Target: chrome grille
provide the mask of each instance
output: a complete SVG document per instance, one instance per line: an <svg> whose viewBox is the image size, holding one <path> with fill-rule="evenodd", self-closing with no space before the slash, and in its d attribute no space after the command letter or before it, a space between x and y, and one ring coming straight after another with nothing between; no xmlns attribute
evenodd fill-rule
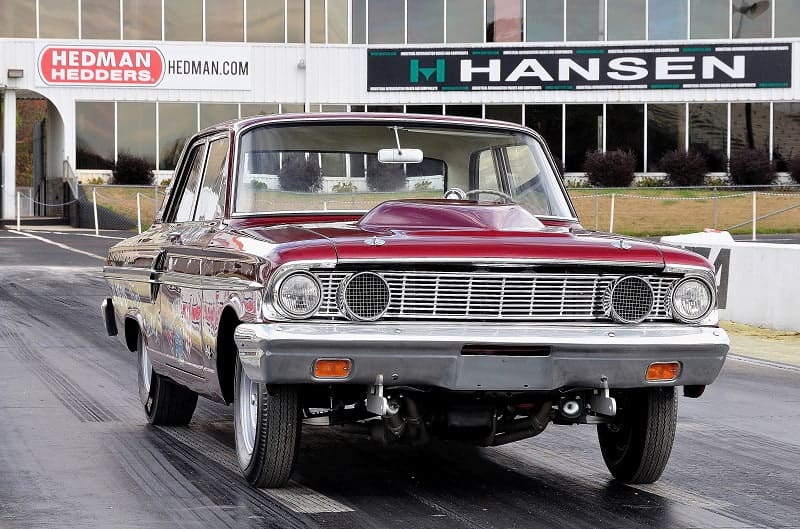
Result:
<svg viewBox="0 0 800 529"><path fill-rule="evenodd" d="M421 320L425 319L535 321L562 320L587 320L610 319L603 305L603 299L614 283L624 276L620 274L552 274L518 273L404 272L377 272L386 282L390 291L390 304L381 319ZM342 283L355 274L347 272L313 271L323 287L323 300L316 317L337 319L346 317L337 306L337 291ZM670 319L667 306L668 290L676 278L653 276L640 276L649 283L653 290L653 306L648 319Z"/></svg>

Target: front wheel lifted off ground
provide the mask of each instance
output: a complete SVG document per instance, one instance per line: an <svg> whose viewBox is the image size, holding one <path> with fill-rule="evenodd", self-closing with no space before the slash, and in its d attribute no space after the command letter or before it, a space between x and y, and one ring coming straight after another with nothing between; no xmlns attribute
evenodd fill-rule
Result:
<svg viewBox="0 0 800 529"><path fill-rule="evenodd" d="M198 397L196 393L176 384L153 371L149 352L140 334L137 345L138 365L138 385L140 398L149 423L154 425L171 426L185 425L189 423L196 407Z"/></svg>
<svg viewBox="0 0 800 529"><path fill-rule="evenodd" d="M626 392L618 397L620 401L619 417L620 422L613 424L598 424L598 436L603 457L608 468L615 478L626 483L637 484L652 483L658 480L667 464L672 450L677 419L677 395L674 387L660 387Z"/></svg>
<svg viewBox="0 0 800 529"><path fill-rule="evenodd" d="M236 452L243 475L252 485L262 488L274 488L284 486L289 480L297 453L301 429L301 422L299 398L297 389L290 386L268 386L251 381L237 359L234 398L234 421Z"/></svg>

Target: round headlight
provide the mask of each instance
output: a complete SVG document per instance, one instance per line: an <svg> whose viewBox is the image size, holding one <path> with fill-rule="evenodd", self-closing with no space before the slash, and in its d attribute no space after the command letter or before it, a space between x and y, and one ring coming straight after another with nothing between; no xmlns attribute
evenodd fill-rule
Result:
<svg viewBox="0 0 800 529"><path fill-rule="evenodd" d="M321 301L321 289L320 285L316 279L308 273L299 272L290 275L281 282L277 294L277 301L283 311L292 317L308 317L317 309Z"/></svg>
<svg viewBox="0 0 800 529"><path fill-rule="evenodd" d="M712 308L714 299L711 287L703 280L696 278L687 278L678 282L674 287L671 298L671 305L673 314L676 319L686 322L697 322L707 315Z"/></svg>

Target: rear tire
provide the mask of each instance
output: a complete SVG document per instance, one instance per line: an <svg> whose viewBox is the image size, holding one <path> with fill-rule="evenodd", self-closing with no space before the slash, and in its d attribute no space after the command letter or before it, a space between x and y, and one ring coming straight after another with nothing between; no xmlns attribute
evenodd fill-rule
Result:
<svg viewBox="0 0 800 529"><path fill-rule="evenodd" d="M611 474L617 479L625 483L638 484L653 483L659 479L668 462L672 449L677 419L677 395L674 387L661 387L626 392L620 399L619 424L598 424L598 437L603 458Z"/></svg>
<svg viewBox="0 0 800 529"><path fill-rule="evenodd" d="M176 384L164 377L155 373L152 369L149 353L140 334L137 344L138 368L138 382L139 394L148 422L153 425L170 426L182 426L190 422L197 403L198 394Z"/></svg>
<svg viewBox="0 0 800 529"><path fill-rule="evenodd" d="M237 456L242 473L249 483L258 488L281 488L288 482L295 462L301 431L301 416L298 390L290 386L270 386L252 381L246 374L237 357L234 393L234 425Z"/></svg>

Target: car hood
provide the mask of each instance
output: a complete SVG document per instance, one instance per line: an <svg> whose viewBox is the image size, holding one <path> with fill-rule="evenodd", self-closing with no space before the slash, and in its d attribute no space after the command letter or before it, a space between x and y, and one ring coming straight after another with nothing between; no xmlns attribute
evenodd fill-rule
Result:
<svg viewBox="0 0 800 529"><path fill-rule="evenodd" d="M572 233L566 228L548 227L519 205L436 200L432 201L390 201L377 206L356 223L310 224L302 227L332 242L339 262L360 261L445 262L468 261L511 262L517 261L559 263L626 265L660 267L664 266L664 257L658 246L642 241L604 234Z"/></svg>

